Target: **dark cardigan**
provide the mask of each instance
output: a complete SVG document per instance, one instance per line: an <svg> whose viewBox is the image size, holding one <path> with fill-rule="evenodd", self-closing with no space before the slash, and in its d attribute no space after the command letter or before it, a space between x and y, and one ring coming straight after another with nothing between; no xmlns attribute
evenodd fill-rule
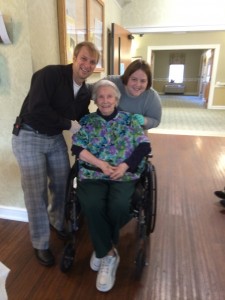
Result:
<svg viewBox="0 0 225 300"><path fill-rule="evenodd" d="M55 135L60 133L64 130L70 129L71 125L71 120L75 120L79 121L82 116L89 113L88 107L90 103L91 95L91 90L88 84L83 83L76 97L74 97L73 86L72 64L67 65L53 65L47 66L33 74L29 92L25 99L21 109L20 115L24 123L27 124L42 134Z"/></svg>

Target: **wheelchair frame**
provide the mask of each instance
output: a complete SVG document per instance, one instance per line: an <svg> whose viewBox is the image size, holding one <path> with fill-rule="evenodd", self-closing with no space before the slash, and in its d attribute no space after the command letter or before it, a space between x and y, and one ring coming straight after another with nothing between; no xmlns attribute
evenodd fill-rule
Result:
<svg viewBox="0 0 225 300"><path fill-rule="evenodd" d="M139 279L142 273L143 267L148 264L146 263L147 243L149 248L150 238L150 234L154 231L156 222L157 200L157 179L155 167L151 162L151 154L146 157L146 162L145 169L142 173L140 178L137 182L135 191L132 197L131 204L131 216L137 219L137 238L138 240L135 258L135 278ZM81 217L81 208L76 193L76 183L78 171L78 162L76 160L70 171L67 182L65 212L65 223L68 234L68 240L64 248L60 265L61 271L65 273L70 270L73 264L76 251L76 241L75 232L79 229Z"/></svg>

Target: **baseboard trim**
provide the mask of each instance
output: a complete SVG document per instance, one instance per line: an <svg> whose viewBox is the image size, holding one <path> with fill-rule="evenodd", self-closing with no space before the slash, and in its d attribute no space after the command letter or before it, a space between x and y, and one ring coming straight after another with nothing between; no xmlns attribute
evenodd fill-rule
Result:
<svg viewBox="0 0 225 300"><path fill-rule="evenodd" d="M16 221L28 222L28 219L27 210L24 208L13 207L3 206L0 205L0 219L6 219Z"/></svg>
<svg viewBox="0 0 225 300"><path fill-rule="evenodd" d="M222 132L206 131L188 130L167 129L165 129L153 128L148 131L149 134L164 134L181 135L198 136L204 136L221 137L225 137L225 133L224 131Z"/></svg>

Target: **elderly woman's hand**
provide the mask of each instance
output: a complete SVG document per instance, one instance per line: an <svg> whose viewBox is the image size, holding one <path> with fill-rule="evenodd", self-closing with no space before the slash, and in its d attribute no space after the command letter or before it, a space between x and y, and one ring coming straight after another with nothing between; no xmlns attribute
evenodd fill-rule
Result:
<svg viewBox="0 0 225 300"><path fill-rule="evenodd" d="M105 175L109 176L114 172L116 167L112 166L108 163L104 161L103 162L102 160L101 165L100 167L102 171Z"/></svg>
<svg viewBox="0 0 225 300"><path fill-rule="evenodd" d="M125 173L129 167L128 166L126 163L122 163L118 165L119 166L114 167L114 171L113 172L110 176L110 179L114 180L118 180L119 179L123 176L124 176Z"/></svg>

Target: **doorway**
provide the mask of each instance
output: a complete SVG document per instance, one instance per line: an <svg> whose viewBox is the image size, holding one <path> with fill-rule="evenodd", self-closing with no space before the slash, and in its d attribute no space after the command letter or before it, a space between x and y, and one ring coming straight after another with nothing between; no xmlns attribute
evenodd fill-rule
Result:
<svg viewBox="0 0 225 300"><path fill-rule="evenodd" d="M204 89L205 95L203 96L207 96L207 108L211 108L212 106L212 102L214 93L214 89L216 77L216 73L217 69L219 55L220 45L216 44L209 44L205 45L194 45L164 46L148 46L147 59L147 60L152 67L153 73L154 71L154 51L161 50L182 50L201 49L206 50L204 49L209 49L213 51L213 58L210 63L210 80L209 80L207 88Z"/></svg>

